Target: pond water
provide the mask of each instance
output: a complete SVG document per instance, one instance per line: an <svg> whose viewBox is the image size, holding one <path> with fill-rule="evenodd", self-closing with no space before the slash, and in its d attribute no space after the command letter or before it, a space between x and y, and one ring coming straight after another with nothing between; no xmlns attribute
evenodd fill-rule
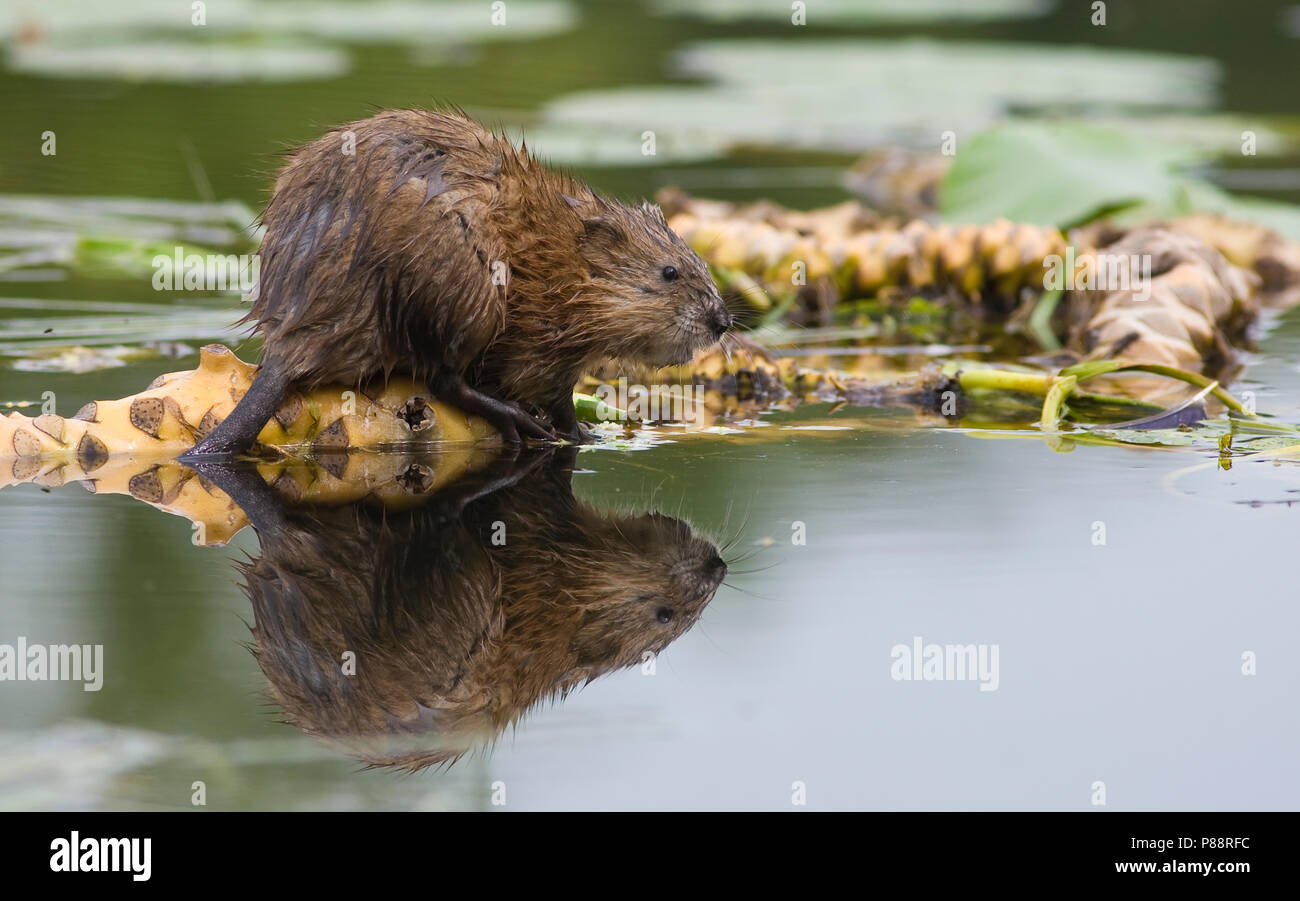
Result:
<svg viewBox="0 0 1300 901"><path fill-rule="evenodd" d="M1103 790L1107 809L1295 809L1300 664L1288 644L1300 628L1293 560L1300 475L1294 463L1240 462L1226 470L1204 449L1054 448L1032 429L991 433L925 425L909 412L806 407L763 415L766 425L724 434L684 434L637 450L584 449L571 482L578 505L607 524L651 509L724 542L731 571L697 621L647 665L594 667L595 682L533 712L454 763L411 775L374 768L288 723L250 646L253 609L237 562L272 556L249 528L223 549L194 547L189 523L123 496L25 484L0 489L0 642L103 644L102 685L0 681L0 808L188 809L200 781L210 809L496 809L633 808L850 809L1092 809ZM0 81L7 123L0 135L0 194L263 202L275 151L373 108L452 100L486 119L522 129L600 189L623 196L649 195L669 182L730 200L765 196L804 208L843 199L836 174L854 158L852 141L918 143L916 121L898 113L871 123L872 108L825 111L794 146L754 148L772 122L681 129L655 164L629 158L619 138L615 87L698 85L710 41L788 41L784 20L729 19L726 2L698 4L715 15L669 15L683 4L532 4L509 39L480 28L446 41L467 4L374 15L369 32L337 7L267 4L280 14L211 39L238 48L292 46L315 53L286 72L195 83L165 73L185 66L185 44L147 1L102 26L105 50L73 78L57 54L86 36L16 18L2 22L12 52ZM809 24L800 42L958 40L976 48L1023 43L1026 55L1074 44L1133 53L1151 90L1113 101L1179 107L1191 117L1266 117L1272 128L1300 113L1294 78L1297 43L1283 4L1241 3L1226 9L1153 2L1098 29L1051 3L1002 3L983 18L924 21L863 16ZM125 396L198 358L184 348L175 360L156 356L89 373L27 371L0 359L0 400L35 399L52 390L64 416L91 399ZM1234 389L1255 391L1260 409L1300 422L1300 315L1271 320ZM137 277L60 266L0 281L0 298L173 303ZM986 666L978 679L901 679L914 645L974 645ZM1025 98L1000 96L994 85L949 83L942 102L975 118L1001 116ZM744 114L764 75L750 72L746 88L690 103L690 116ZM182 50L169 64L139 50L135 72L112 53L114 29ZM595 559L564 558L536 580L537 591L563 597ZM1294 151L1271 158L1267 197L1298 200ZM459 564L427 573L387 561L408 592L468 570ZM778 124L803 115L786 83L770 85ZM391 559L376 552L332 561L343 573ZM610 586L647 576L611 563ZM436 523L428 547L442 547L454 524ZM39 153L44 130L57 133L57 156ZM14 305L0 317L55 316ZM1200 73L1166 72L1149 54ZM1087 111L1112 109L1098 87ZM1070 98L1030 98L1049 111ZM862 126L828 129L838 114ZM809 109L824 86L808 81Z"/></svg>

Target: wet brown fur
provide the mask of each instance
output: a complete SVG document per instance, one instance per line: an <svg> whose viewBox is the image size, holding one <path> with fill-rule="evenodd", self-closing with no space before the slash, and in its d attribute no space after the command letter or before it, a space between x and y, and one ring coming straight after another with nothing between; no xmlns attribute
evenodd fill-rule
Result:
<svg viewBox="0 0 1300 901"><path fill-rule="evenodd" d="M265 214L259 292L251 312L266 345L262 366L307 389L330 383L353 385L395 371L433 382L441 371L460 377L479 391L547 414L563 428L571 427L571 389L589 362L612 356L655 366L684 362L712 342L731 320L703 261L669 228L657 206L629 206L602 197L570 176L551 171L507 140L459 113L399 109L341 126L294 153L279 177ZM675 281L664 280L663 267L671 265L681 274ZM355 155L343 152L354 136Z"/></svg>

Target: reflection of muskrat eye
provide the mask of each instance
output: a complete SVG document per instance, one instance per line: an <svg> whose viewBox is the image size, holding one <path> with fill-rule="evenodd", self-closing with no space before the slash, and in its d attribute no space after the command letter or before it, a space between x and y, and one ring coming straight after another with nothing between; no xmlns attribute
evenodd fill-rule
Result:
<svg viewBox="0 0 1300 901"><path fill-rule="evenodd" d="M673 612L670 608L664 607L660 607L656 613L656 617L659 623L666 624L672 620L673 616Z"/></svg>
<svg viewBox="0 0 1300 901"><path fill-rule="evenodd" d="M678 270L673 266L669 265L662 268L662 275L665 280L670 281L676 280L679 275Z"/></svg>

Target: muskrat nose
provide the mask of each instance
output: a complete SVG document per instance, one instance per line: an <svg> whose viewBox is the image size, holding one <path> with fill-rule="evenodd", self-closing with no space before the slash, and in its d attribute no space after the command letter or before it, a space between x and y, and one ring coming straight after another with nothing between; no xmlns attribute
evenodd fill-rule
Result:
<svg viewBox="0 0 1300 901"><path fill-rule="evenodd" d="M733 320L729 310L724 306L719 306L712 311L708 319L708 325L715 340L720 339L733 324Z"/></svg>
<svg viewBox="0 0 1300 901"><path fill-rule="evenodd" d="M711 558L706 562L705 566L709 574L720 580L725 577L727 570L727 566L724 560L715 552Z"/></svg>

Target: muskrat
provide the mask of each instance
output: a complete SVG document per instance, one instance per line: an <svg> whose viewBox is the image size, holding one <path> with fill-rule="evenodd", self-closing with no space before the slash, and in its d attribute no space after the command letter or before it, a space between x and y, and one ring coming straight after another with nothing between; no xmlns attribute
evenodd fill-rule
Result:
<svg viewBox="0 0 1300 901"><path fill-rule="evenodd" d="M254 614L253 651L287 720L307 732L339 746L368 763L414 769L452 761L481 741L488 741L547 699L557 699L605 673L643 663L693 626L728 572L715 544L684 521L655 512L603 512L574 498L570 482L576 448L527 450L521 460L501 459L514 475L493 471L450 484L423 506L401 512L365 504L318 508L285 502L249 467L234 473L231 464L199 464L248 513L260 540L260 555L240 565ZM346 672L345 651L354 654L353 672Z"/></svg>
<svg viewBox="0 0 1300 901"><path fill-rule="evenodd" d="M435 397L492 421L508 444L526 437L582 439L572 402L572 390L587 363L612 356L655 366L678 365L721 338L733 321L706 266L650 203L632 206L601 196L572 177L547 169L527 152L457 111L397 110L341 126L291 154L264 212L257 296L249 316L266 342L258 375L235 409L187 454L192 458L246 451L294 384L304 391L327 384L354 385L399 371L427 383Z"/></svg>

